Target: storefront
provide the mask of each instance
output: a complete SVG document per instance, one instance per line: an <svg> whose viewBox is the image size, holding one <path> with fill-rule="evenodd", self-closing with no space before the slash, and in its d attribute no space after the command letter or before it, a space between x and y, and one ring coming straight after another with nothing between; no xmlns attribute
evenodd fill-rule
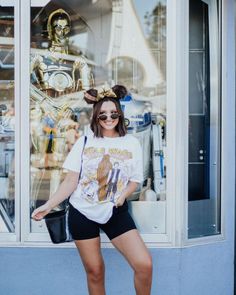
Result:
<svg viewBox="0 0 236 295"><path fill-rule="evenodd" d="M130 92L121 102L129 132L139 139L143 150L143 166L144 182L129 199L129 208L146 244L152 249L152 254L161 256L167 264L174 254L175 262L169 273L181 272L176 293L159 293L164 294L195 294L192 289L198 280L202 294L231 295L233 291L235 146L235 88L234 0L193 0L189 1L93 0L89 1L69 0L65 1L33 0L22 1L0 0L0 242L1 246L56 247L50 243L44 221L36 222L29 218L32 210L47 200L68 172L60 167L77 138L90 132L89 123L92 108L83 101L83 91L92 87L101 87L105 85L124 84ZM103 248L111 247L109 240L101 232ZM212 287L202 289L208 278L212 280ZM219 279L223 267L227 277ZM120 155L120 160L125 162L125 155ZM206 272L197 277L203 267ZM65 244L66 249L74 244ZM211 255L212 261L206 261ZM191 280L186 282L188 276Z"/></svg>

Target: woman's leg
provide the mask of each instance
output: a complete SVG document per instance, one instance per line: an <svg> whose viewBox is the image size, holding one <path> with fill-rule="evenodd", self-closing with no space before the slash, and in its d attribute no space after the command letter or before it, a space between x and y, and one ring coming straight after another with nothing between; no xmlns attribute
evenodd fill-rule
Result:
<svg viewBox="0 0 236 295"><path fill-rule="evenodd" d="M152 276L152 260L150 255L146 247L137 230L134 229L118 236L111 240L112 244L120 251L130 264L134 271L134 282L136 291L136 295L150 295L151 290Z"/></svg>
<svg viewBox="0 0 236 295"><path fill-rule="evenodd" d="M78 250L80 254L87 276L87 280L89 293L91 295L105 295L105 290L104 279L105 269L100 246L100 237L95 238L83 240L76 240L75 243Z"/></svg>

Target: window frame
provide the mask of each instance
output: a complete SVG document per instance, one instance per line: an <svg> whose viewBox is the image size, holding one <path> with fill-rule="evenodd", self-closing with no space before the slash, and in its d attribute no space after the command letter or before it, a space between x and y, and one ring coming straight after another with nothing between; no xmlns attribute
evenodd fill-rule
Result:
<svg viewBox="0 0 236 295"><path fill-rule="evenodd" d="M188 57L189 42L188 38L189 30L189 0L179 1L173 1L167 0L167 64L166 68L167 74L167 157L166 161L167 169L166 223L166 234L141 234L148 247L183 247L214 242L225 239L224 216L226 198L222 192L221 196L221 234L199 238L189 239L187 234L188 218L188 116L188 83L188 68L189 64ZM0 233L0 245L17 245L57 247L74 247L73 243L55 245L50 242L47 233L30 233L29 199L30 191L30 151L24 147L30 146L29 129L29 93L30 83L29 62L30 50L30 12L31 6L44 4L49 1L29 0L15 2L15 92L16 120L16 169L16 234L8 234ZM224 71L222 78L222 96L226 94L227 79ZM102 233L102 247L112 247L110 241ZM227 44L222 43L222 62L227 66L225 54ZM222 121L226 120L226 102L222 102ZM225 169L223 165L224 155L221 160L222 175L221 182L224 178ZM225 14L224 9L226 5L223 1L221 13L225 21ZM224 21L222 21L223 38L227 28ZM222 142L221 147L222 153L229 142ZM222 136L225 129L224 123L222 129Z"/></svg>
<svg viewBox="0 0 236 295"><path fill-rule="evenodd" d="M223 97L226 90L227 76L223 75L222 64L227 65L227 61L225 58L224 52L227 45L222 42L224 33L227 29L226 24L224 28L223 25L228 23L224 19L224 10L226 4L219 0L219 23L218 21L219 34L215 37L214 35L209 41L210 43L217 42L219 47L219 57L213 56L218 59L218 64L215 66L211 60L211 67L214 74L210 76L210 86L211 92L217 92L218 102L217 108L221 111L218 112L219 116L217 119L217 127L220 130L217 135L217 142L219 150L217 158L219 165L217 168L217 175L220 181L216 184L217 188L217 199L219 196L220 206L220 225L221 233L219 234L193 238L188 238L188 186L186 187L185 202L186 205L185 210L185 230L183 237L182 246L189 246L213 243L217 241L221 241L225 239L225 206L226 198L222 190L223 184L225 178L224 174L225 170L223 149L224 150L229 141L223 141L223 134L226 130L223 125L223 121L227 118L226 109L226 104L223 99L219 99ZM200 0L209 6L209 12L212 16L217 4L215 1L211 6L212 2L208 0ZM186 102L187 110L189 104L188 100L189 90L189 78L186 84L187 101ZM188 142L186 142L186 158L187 160L186 173L188 177ZM187 76L188 78L189 66L189 55L185 54L185 62L187 65ZM217 21L210 16L209 21L209 27L216 23ZM187 37L185 41L185 46L189 51L189 39ZM189 36L189 19L186 23L187 30L186 35ZM218 81L221 85L215 89L216 87L214 81ZM189 0L188 2L188 11L185 15L189 16ZM186 126L187 131L188 133L188 126ZM217 41L213 39L217 37ZM188 121L188 113L186 120ZM215 69L219 66L218 70Z"/></svg>

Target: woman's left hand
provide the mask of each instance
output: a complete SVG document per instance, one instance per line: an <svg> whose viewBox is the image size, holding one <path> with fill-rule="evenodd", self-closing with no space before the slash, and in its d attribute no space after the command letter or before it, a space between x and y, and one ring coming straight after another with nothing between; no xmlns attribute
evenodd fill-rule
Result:
<svg viewBox="0 0 236 295"><path fill-rule="evenodd" d="M120 195L120 197L116 200L115 205L116 208L123 205L125 201L125 199L126 199L124 195Z"/></svg>

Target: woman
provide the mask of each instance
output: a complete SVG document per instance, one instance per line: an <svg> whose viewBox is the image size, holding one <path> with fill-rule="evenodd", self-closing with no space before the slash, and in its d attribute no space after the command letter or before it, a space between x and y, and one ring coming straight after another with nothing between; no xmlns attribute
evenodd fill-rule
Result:
<svg viewBox="0 0 236 295"><path fill-rule="evenodd" d="M111 89L103 89L99 91L91 89L86 92L84 98L87 103L93 103L93 114L91 124L91 128L94 134L88 137L84 147L84 137L79 138L64 162L63 167L68 170L68 174L55 193L47 202L32 213L32 218L39 221L56 206L70 195L69 222L69 228L79 252L87 275L88 290L90 295L105 295L104 276L104 264L101 252L99 232L101 228L107 235L113 244L124 256L134 271L134 284L137 295L150 295L152 276L152 262L150 254L141 238L129 213L126 198L132 194L137 188L138 184L142 182L142 154L140 144L136 138L127 134L123 114L119 100L127 94L125 87L116 85ZM79 173L80 178L78 183Z"/></svg>

